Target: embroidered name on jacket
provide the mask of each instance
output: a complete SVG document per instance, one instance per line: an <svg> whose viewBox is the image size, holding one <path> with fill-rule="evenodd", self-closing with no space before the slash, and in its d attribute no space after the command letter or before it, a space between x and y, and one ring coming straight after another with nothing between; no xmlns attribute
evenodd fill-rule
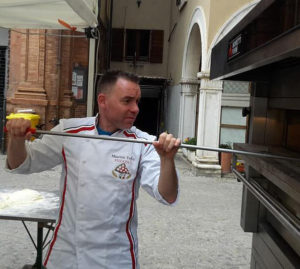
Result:
<svg viewBox="0 0 300 269"><path fill-rule="evenodd" d="M123 180L125 179L129 179L131 175L128 169L127 168L125 163L121 163L123 164L119 164L112 172L113 176L117 178L119 178Z"/></svg>

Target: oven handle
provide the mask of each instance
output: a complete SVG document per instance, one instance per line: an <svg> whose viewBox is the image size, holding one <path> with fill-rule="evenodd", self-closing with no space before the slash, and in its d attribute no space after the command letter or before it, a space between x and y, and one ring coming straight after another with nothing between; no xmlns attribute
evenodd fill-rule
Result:
<svg viewBox="0 0 300 269"><path fill-rule="evenodd" d="M286 209L260 186L260 185L255 182L251 182L248 180L240 173L234 168L233 167L232 171L243 183L256 198L285 226L292 234L300 239L300 222Z"/></svg>

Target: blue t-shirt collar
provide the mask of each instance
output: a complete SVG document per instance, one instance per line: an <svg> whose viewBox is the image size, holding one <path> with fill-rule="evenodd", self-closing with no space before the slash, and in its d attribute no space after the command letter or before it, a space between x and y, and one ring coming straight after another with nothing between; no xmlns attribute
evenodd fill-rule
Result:
<svg viewBox="0 0 300 269"><path fill-rule="evenodd" d="M97 130L99 135L108 135L108 136L112 135L112 132L108 132L103 130L103 128L102 130L98 124L97 126Z"/></svg>

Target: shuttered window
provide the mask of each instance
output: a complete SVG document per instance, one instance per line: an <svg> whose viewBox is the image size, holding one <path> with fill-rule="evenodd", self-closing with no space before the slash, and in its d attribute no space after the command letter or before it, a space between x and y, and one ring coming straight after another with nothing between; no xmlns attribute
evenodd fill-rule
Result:
<svg viewBox="0 0 300 269"><path fill-rule="evenodd" d="M164 32L161 30L152 30L151 35L151 43L150 62L153 63L162 63L163 59L163 50Z"/></svg>
<svg viewBox="0 0 300 269"><path fill-rule="evenodd" d="M150 30L139 30L127 29L126 32L126 60L148 61L149 61L149 56L150 36Z"/></svg>
<svg viewBox="0 0 300 269"><path fill-rule="evenodd" d="M112 32L112 41L111 60L114 61L141 61L155 63L163 63L163 54L164 30L146 30L128 29L124 30L115 28ZM124 51L125 53L125 58L124 55Z"/></svg>

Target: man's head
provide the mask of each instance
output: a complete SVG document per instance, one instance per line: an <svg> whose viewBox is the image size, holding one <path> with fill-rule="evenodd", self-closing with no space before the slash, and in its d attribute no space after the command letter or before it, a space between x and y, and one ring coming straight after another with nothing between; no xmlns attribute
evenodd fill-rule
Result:
<svg viewBox="0 0 300 269"><path fill-rule="evenodd" d="M139 112L138 103L141 97L141 93L139 85L139 78L135 75L120 71L108 71L102 78L98 85L97 91L98 97L98 102L100 117L99 123L101 128L106 131L113 132L119 129L126 129L131 128Z"/></svg>

